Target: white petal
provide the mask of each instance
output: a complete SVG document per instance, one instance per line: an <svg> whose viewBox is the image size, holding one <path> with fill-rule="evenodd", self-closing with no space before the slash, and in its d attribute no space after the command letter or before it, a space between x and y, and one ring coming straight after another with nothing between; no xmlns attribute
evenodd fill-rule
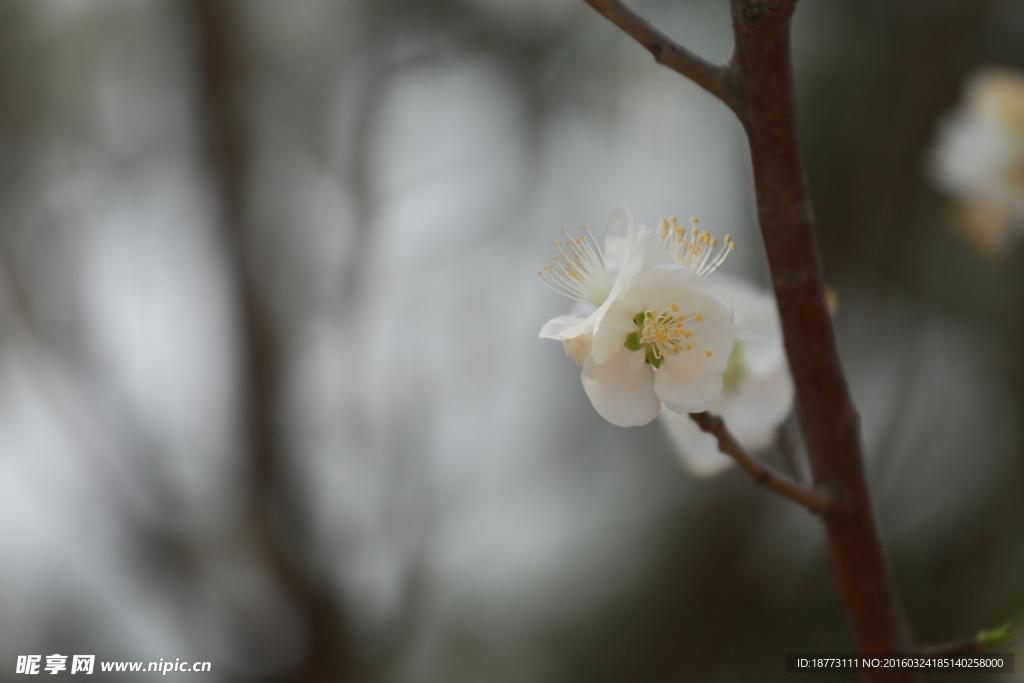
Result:
<svg viewBox="0 0 1024 683"><path fill-rule="evenodd" d="M687 414L679 414L665 409L660 414L659 421L672 441L680 461L692 474L701 477L711 477L723 471L735 463L733 459L720 452L717 439L699 428Z"/></svg>
<svg viewBox="0 0 1024 683"><path fill-rule="evenodd" d="M660 265L675 265L674 259L665 245L655 232L650 230L645 226L641 226L642 230L637 237L637 251L644 253L644 260L645 268L649 268Z"/></svg>
<svg viewBox="0 0 1024 683"><path fill-rule="evenodd" d="M664 265L650 268L639 275L624 294L625 302L628 307L637 310L661 310L674 301L683 306L681 297L698 296L703 300L708 300L707 288L702 278L689 268L673 265Z"/></svg>
<svg viewBox="0 0 1024 683"><path fill-rule="evenodd" d="M646 251L642 246L635 244L630 245L630 251L627 259L617 277L616 283L620 289L624 286L629 284L644 270L646 262Z"/></svg>
<svg viewBox="0 0 1024 683"><path fill-rule="evenodd" d="M672 411L682 413L701 412L708 409L720 397L723 385L723 376L721 371L711 371L709 365L701 362L713 360L689 351L667 357L655 375L654 389L657 396Z"/></svg>
<svg viewBox="0 0 1024 683"><path fill-rule="evenodd" d="M593 323L596 318L593 313L589 316L575 315L567 315L559 316L548 321L539 333L539 337L560 340L571 339L588 333L593 330Z"/></svg>
<svg viewBox="0 0 1024 683"><path fill-rule="evenodd" d="M746 341L760 341L766 338L762 335L752 331L734 327L734 335L736 339Z"/></svg>
<svg viewBox="0 0 1024 683"><path fill-rule="evenodd" d="M655 374L653 368L645 362L644 352L630 351L623 347L620 352L613 354L604 364L597 364L592 354L586 358L583 367L582 380L585 391L599 414L613 424L624 427L646 425L656 418L660 411L661 405L654 391Z"/></svg>
<svg viewBox="0 0 1024 683"><path fill-rule="evenodd" d="M636 312L629 309L624 303L621 294L611 298L606 302L607 308L596 322L594 330L594 342L591 353L597 363L606 363L612 355L623 349L626 337L638 329L633 319Z"/></svg>
<svg viewBox="0 0 1024 683"><path fill-rule="evenodd" d="M609 217L602 248L606 266L611 270L620 271L628 261L633 251L633 244L636 238L636 229L634 225L632 216L628 208L623 205L613 210Z"/></svg>
<svg viewBox="0 0 1024 683"><path fill-rule="evenodd" d="M712 297L714 297L719 306L725 311L730 321L735 321L735 310L731 300L721 296L709 287L709 291Z"/></svg>
<svg viewBox="0 0 1024 683"><path fill-rule="evenodd" d="M591 352L593 333L588 333L571 339L564 340L564 347L568 356L580 367L582 368L586 358Z"/></svg>
<svg viewBox="0 0 1024 683"><path fill-rule="evenodd" d="M734 325L736 338L743 341L744 363L748 371L754 374L765 374L774 372L780 367L786 366L786 359L779 316L774 297L771 293L743 280L715 274L707 283L710 290L722 299L729 301L735 310Z"/></svg>
<svg viewBox="0 0 1024 683"><path fill-rule="evenodd" d="M794 385L787 367L781 364L774 372L763 376L749 375L743 379L734 395L722 399L714 409L721 415L738 441L747 449L753 451L768 445L774 438L775 432L791 413L794 396Z"/></svg>

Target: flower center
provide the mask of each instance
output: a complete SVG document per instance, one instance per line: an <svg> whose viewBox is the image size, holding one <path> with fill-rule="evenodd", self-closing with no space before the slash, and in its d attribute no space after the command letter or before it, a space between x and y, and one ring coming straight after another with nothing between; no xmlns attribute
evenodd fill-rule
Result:
<svg viewBox="0 0 1024 683"><path fill-rule="evenodd" d="M627 335L624 345L631 350L644 350L647 361L657 369L668 355L694 350L692 344L687 341L693 334L683 323L688 317L680 313L679 306L674 302L661 311L648 310L637 313L633 318L638 330ZM690 326L700 323L704 319L699 313L690 317ZM709 349L704 352L709 357L713 355Z"/></svg>
<svg viewBox="0 0 1024 683"><path fill-rule="evenodd" d="M698 217L691 218L692 227L689 232L677 223L677 217L669 219L662 218L659 227L659 234L676 263L690 268L703 278L707 277L722 265L737 245L727 234L720 249L715 254L715 248L718 244L718 240L712 237L708 231L700 232L697 227Z"/></svg>
<svg viewBox="0 0 1024 683"><path fill-rule="evenodd" d="M566 241L555 242L559 255L551 257L554 263L545 267L543 273L537 273L549 288L562 295L579 302L599 306L607 299L613 287L613 281L607 270L601 248L589 231L588 227L584 225L582 237L574 238L565 229Z"/></svg>

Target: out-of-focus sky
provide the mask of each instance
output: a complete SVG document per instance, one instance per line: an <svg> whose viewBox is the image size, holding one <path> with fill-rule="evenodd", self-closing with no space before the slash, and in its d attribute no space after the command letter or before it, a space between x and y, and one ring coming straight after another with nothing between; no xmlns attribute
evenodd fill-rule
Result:
<svg viewBox="0 0 1024 683"><path fill-rule="evenodd" d="M98 661L210 660L205 680L304 680L481 683L782 679L785 652L851 650L816 520L733 470L706 481L685 474L660 427L617 429L595 414L561 345L536 338L542 323L570 307L536 278L564 229L602 232L610 211L625 203L640 222L691 216L740 243L722 272L767 285L743 130L723 105L667 69L578 0L462 0L196 0L0 2L0 620L0 679L14 678L17 655L95 654ZM914 633L926 643L962 638L1024 615L1021 449L1022 247L990 262L975 257L950 228L950 202L928 184L931 140L971 69L984 63L1024 67L1021 11L1013 3L803 0L793 29L800 117L827 278L838 294L837 335L863 423L870 475L881 524ZM665 31L710 60L724 61L732 50L728 11L723 2L642 0L633 5Z"/></svg>

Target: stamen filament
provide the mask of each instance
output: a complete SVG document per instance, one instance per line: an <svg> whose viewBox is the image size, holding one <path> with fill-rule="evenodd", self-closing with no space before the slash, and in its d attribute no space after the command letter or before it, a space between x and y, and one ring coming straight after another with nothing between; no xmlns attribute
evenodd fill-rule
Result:
<svg viewBox="0 0 1024 683"><path fill-rule="evenodd" d="M720 245L707 231L701 232L697 229L698 218L691 218L692 227L688 234L677 222L677 218L668 219L662 218L659 226L660 230L659 234L676 263L690 268L703 278L707 277L718 269L736 248L736 244L727 234L717 253L715 247Z"/></svg>
<svg viewBox="0 0 1024 683"><path fill-rule="evenodd" d="M567 241L555 242L559 255L552 257L553 264L548 265L538 274L546 286L557 293L579 302L599 306L603 303L611 291L613 284L606 268L603 252L597 241L589 232L589 228L585 226L581 237L573 238L567 230L563 230Z"/></svg>

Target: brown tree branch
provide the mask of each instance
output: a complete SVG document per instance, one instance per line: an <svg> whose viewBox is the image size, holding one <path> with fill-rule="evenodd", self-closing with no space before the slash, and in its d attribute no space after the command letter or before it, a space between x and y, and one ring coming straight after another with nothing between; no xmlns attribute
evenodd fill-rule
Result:
<svg viewBox="0 0 1024 683"><path fill-rule="evenodd" d="M844 603L858 649L866 653L907 652L914 650L888 561L878 533L864 471L858 419L843 373L825 295L812 211L800 152L793 92L789 38L792 3L782 9L752 0L731 0L736 47L732 65L742 94L738 115L748 135L753 166L759 219L780 312L788 359L796 387L796 405L817 488L831 491L838 505L824 518L838 590ZM872 673L876 680L920 681L916 672Z"/></svg>
<svg viewBox="0 0 1024 683"><path fill-rule="evenodd" d="M287 670L274 673L270 679L278 683L343 682L361 679L347 617L332 586L308 567L309 513L288 456L279 416L284 362L281 346L281 331L275 320L263 277L257 272L252 225L247 209L252 152L245 126L250 122L241 90L248 63L237 5L227 0L192 0L190 7L197 34L198 104L203 148L220 205L220 226L226 251L226 265L234 290L239 319L240 411L248 470L249 518L259 545L258 552L281 590L302 621L306 643L303 657Z"/></svg>
<svg viewBox="0 0 1024 683"><path fill-rule="evenodd" d="M796 386L796 405L813 471L816 489L830 491L835 503L823 517L839 591L859 650L866 653L911 652L915 648L894 585L889 563L880 540L864 472L858 418L846 384L825 299L821 264L816 241L814 220L800 152L795 111L789 36L795 0L730 0L736 49L725 70L710 71L683 52L686 69L675 69L684 75L696 74L695 82L721 98L735 111L747 133L753 166L759 219L781 317L787 355ZM657 56L680 51L680 47L636 18L618 2L585 0ZM922 678L915 672L871 672L875 681L917 681Z"/></svg>
<svg viewBox="0 0 1024 683"><path fill-rule="evenodd" d="M790 423L793 421L791 416L776 430L775 441L775 446L779 454L784 469L795 482L800 483L804 477L801 470L799 457L796 445L790 432Z"/></svg>
<svg viewBox="0 0 1024 683"><path fill-rule="evenodd" d="M719 448L722 453L731 457L759 484L797 502L813 513L826 514L832 502L828 496L802 486L753 457L745 450L728 429L721 417L707 412L689 414L691 419L704 431L718 439Z"/></svg>
<svg viewBox="0 0 1024 683"><path fill-rule="evenodd" d="M712 64L683 47L661 32L642 17L618 0L583 0L589 5L633 38L650 52L654 57L656 62L674 70L714 95L730 107L735 108L735 95L725 67Z"/></svg>

